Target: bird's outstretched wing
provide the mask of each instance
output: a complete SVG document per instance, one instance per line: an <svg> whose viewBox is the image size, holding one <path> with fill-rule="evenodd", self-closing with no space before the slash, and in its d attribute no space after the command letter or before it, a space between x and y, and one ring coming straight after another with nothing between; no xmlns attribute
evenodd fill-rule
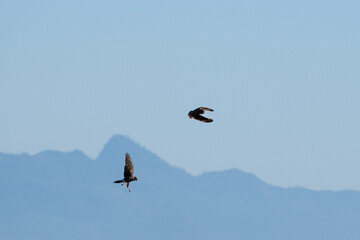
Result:
<svg viewBox="0 0 360 240"><path fill-rule="evenodd" d="M215 111L213 109L205 107L200 107L200 109L208 111Z"/></svg>
<svg viewBox="0 0 360 240"><path fill-rule="evenodd" d="M131 157L130 156L127 152L125 155L126 156L125 159L124 176L124 178L129 178L133 176L134 168Z"/></svg>
<svg viewBox="0 0 360 240"><path fill-rule="evenodd" d="M194 116L195 119L200 121L208 123L213 122L213 120L209 118L207 118L201 115L198 115Z"/></svg>

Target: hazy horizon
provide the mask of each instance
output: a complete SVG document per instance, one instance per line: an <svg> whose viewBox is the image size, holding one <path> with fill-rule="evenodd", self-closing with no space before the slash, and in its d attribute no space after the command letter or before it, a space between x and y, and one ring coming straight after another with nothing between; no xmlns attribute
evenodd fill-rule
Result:
<svg viewBox="0 0 360 240"><path fill-rule="evenodd" d="M16 156L27 155L31 157L34 157L40 154L45 153L57 152L62 153L72 153L76 151L79 151L92 161L96 161L101 155L104 150L105 146L113 140L119 138L123 138L124 137L134 143L152 153L156 156L170 165L170 166L178 168L195 177L198 177L204 174L222 172L231 170L235 169L240 171L244 173L253 175L260 180L265 183L272 186L287 188L291 188L298 187L303 188L314 191L329 191L327 190L338 191L351 190L360 191L356 189L317 189L300 185L298 184L290 186L283 186L274 184L266 181L256 174L251 172L245 171L243 169L235 167L231 168L227 168L214 170L203 171L197 174L192 173L186 169L174 164L167 160L162 158L155 152L133 139L127 136L120 134L114 134L104 143L98 155L94 157L89 156L87 153L80 149L73 149L66 151L55 149L45 149L41 151L33 153L23 152L19 153L15 153L3 152L0 149L0 153ZM118 159L119 161L119 168L118 170L121 176L122 167L121 169L122 163L122 156ZM131 151L128 152L131 153Z"/></svg>
<svg viewBox="0 0 360 240"><path fill-rule="evenodd" d="M313 191L303 188L283 188L268 184L254 175L240 170L232 170L212 172L195 177L190 175L182 169L170 165L155 154L123 136L115 136L109 140L98 158L94 161L77 151L67 153L52 151L43 152L34 156L22 155L17 156L0 154L0 186L2 194L0 198L0 238L16 240L29 239L43 240L84 239L90 240L111 239L155 239L159 240L178 239L203 239L216 240L220 239L285 240L301 240L336 239L359 240L360 230L357 225L360 217L360 191ZM139 180L130 183L131 193L123 184L113 184L114 180L122 179L124 167L124 154L130 151L134 167L134 174Z"/></svg>

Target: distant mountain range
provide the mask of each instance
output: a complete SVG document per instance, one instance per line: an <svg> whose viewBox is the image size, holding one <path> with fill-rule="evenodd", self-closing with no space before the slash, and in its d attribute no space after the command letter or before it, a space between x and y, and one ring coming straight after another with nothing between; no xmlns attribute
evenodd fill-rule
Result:
<svg viewBox="0 0 360 240"><path fill-rule="evenodd" d="M96 160L92 160L80 151L67 152L45 151L35 155L20 154L14 155L0 153L0 239L9 240L37 240L84 239L88 240L137 239L197 239L294 240L337 240L360 239L360 191L313 191L302 188L282 188L268 185L253 175L236 169L207 173L194 177L183 170L170 165L157 156L124 136L116 135L111 138ZM131 184L131 193L123 186L112 184L114 180L122 178L125 152L131 153L135 167L135 175L140 180Z"/></svg>

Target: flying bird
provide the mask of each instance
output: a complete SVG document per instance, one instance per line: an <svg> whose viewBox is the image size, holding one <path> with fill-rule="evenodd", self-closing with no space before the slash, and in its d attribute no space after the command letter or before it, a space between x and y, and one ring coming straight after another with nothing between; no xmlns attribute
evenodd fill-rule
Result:
<svg viewBox="0 0 360 240"><path fill-rule="evenodd" d="M136 176L133 176L134 168L132 161L132 160L129 153L126 153L125 156L125 161L124 174L124 178L121 180L114 181L114 183L122 183L122 186L125 182L128 189L130 193L131 191L129 187L130 182L138 180Z"/></svg>
<svg viewBox="0 0 360 240"><path fill-rule="evenodd" d="M205 111L213 111L215 110L205 107L200 107L196 109L189 112L188 114L189 118L193 118L200 121L208 123L213 122L213 120L209 118L207 118L201 115L205 113Z"/></svg>

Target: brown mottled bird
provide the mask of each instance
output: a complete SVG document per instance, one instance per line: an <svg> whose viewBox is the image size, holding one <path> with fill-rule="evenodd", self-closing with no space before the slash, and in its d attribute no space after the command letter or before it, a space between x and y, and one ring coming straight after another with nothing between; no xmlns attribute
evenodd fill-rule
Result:
<svg viewBox="0 0 360 240"><path fill-rule="evenodd" d="M200 107L194 110L189 112L188 114L189 118L193 118L200 121L208 123L213 122L213 120L209 118L207 118L201 115L205 113L205 111L213 111L215 110L205 107Z"/></svg>
<svg viewBox="0 0 360 240"><path fill-rule="evenodd" d="M125 182L128 189L130 193L131 191L129 187L129 183L133 181L137 181L138 180L137 177L133 176L134 168L132 161L132 160L129 153L126 153L125 156L125 160L124 175L124 179L120 180L114 181L114 183L122 183L122 186Z"/></svg>

